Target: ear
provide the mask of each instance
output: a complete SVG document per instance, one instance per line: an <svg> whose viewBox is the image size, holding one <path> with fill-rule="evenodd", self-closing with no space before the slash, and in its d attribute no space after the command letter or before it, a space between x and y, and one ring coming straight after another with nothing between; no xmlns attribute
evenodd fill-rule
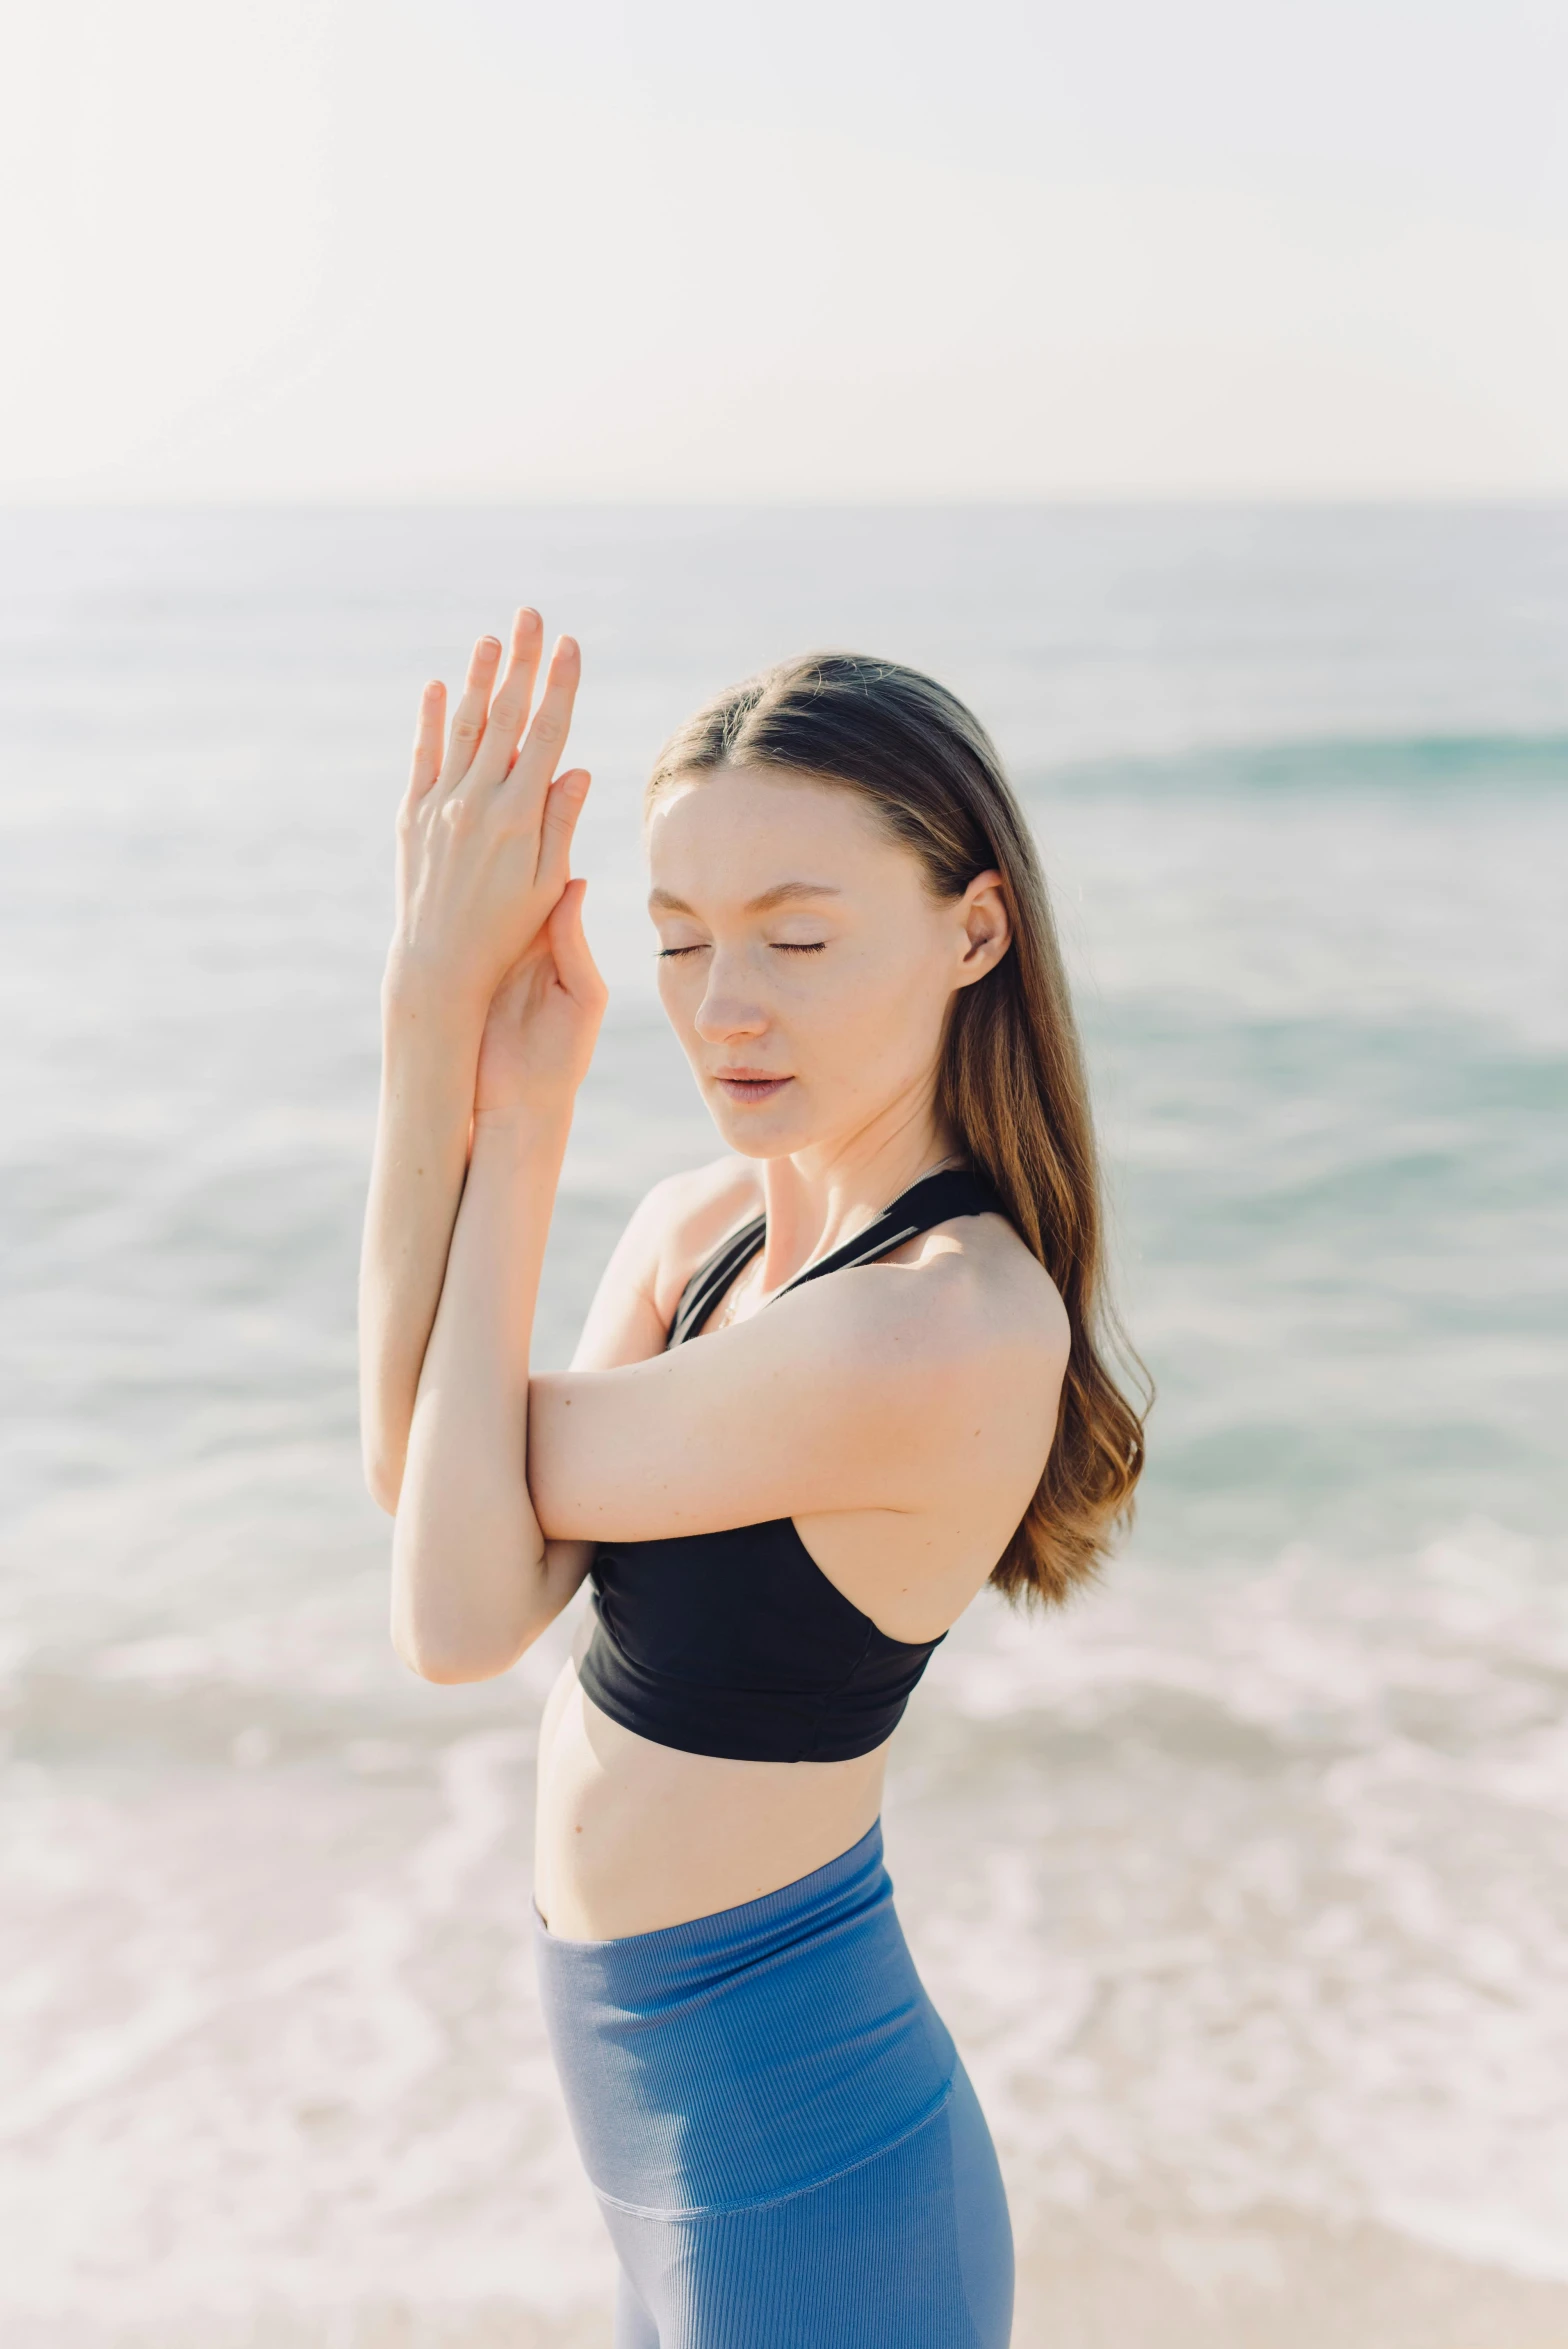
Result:
<svg viewBox="0 0 1568 2349"><path fill-rule="evenodd" d="M1000 871L989 869L974 877L957 905L961 937L961 959L956 983L961 987L971 985L995 966L1010 948L1011 928Z"/></svg>

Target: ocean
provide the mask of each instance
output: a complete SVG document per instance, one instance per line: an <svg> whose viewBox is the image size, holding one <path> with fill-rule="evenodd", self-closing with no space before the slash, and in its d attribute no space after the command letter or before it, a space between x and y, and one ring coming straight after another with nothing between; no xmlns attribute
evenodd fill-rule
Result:
<svg viewBox="0 0 1568 2349"><path fill-rule="evenodd" d="M967 696L998 737L1038 831L1073 971L1107 1161L1120 1305L1160 1388L1138 1528L1098 1590L1058 1615L1015 1615L985 1594L938 1656L894 1748L888 1851L912 1945L993 2117L1021 2245L1017 2349L1562 2349L1568 2321L1568 509L993 509L908 511L36 511L8 516L0 556L0 1049L4 1063L3 1889L0 2337L34 2349L567 2349L608 2341L609 2252L568 2136L541 2035L527 1937L534 1726L565 1632L498 1684L441 1691L404 1674L386 1641L387 1528L360 1487L352 1293L373 1111L392 834L417 689L526 598L585 647L576 755L596 771L578 860L613 1005L580 1111L551 1244L540 1354L560 1363L618 1227L649 1181L713 1153L711 1130L657 1009L639 875L638 788L661 736L715 686L787 652L837 644L916 662Z"/></svg>

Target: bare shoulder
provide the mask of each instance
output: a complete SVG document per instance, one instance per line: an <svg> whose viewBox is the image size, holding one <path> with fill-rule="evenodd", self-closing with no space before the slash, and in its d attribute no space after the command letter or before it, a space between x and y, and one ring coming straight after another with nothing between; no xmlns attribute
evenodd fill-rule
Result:
<svg viewBox="0 0 1568 2349"><path fill-rule="evenodd" d="M675 1175L655 1185L632 1214L606 1266L574 1354L575 1371L605 1370L643 1362L663 1352L668 1328L684 1284L703 1257L761 1205L758 1181L750 1162L736 1158Z"/></svg>
<svg viewBox="0 0 1568 2349"><path fill-rule="evenodd" d="M828 1419L834 1433L896 1480L900 1508L983 1510L995 1502L1010 1529L1024 1512L1054 1441L1071 1337L1068 1315L1055 1283L1004 1218L990 1215L940 1225L879 1261L800 1288L756 1319L773 1324L765 1336L778 1365L775 1392ZM743 1322L717 1339L716 1347L748 1337L751 1325Z"/></svg>
<svg viewBox="0 0 1568 2349"><path fill-rule="evenodd" d="M727 1156L695 1169L681 1171L653 1186L635 1212L627 1236L635 1230L649 1266L649 1294L666 1326L693 1271L733 1230L762 1211L762 1191L755 1163L739 1156Z"/></svg>
<svg viewBox="0 0 1568 2349"><path fill-rule="evenodd" d="M924 1236L913 1266L929 1299L929 1317L961 1351L1003 1349L1010 1355L1019 1348L1039 1356L1042 1364L1065 1365L1072 1337L1067 1310L1054 1280L1004 1216L991 1213L946 1225Z"/></svg>
<svg viewBox="0 0 1568 2349"><path fill-rule="evenodd" d="M911 1375L933 1374L946 1385L957 1371L967 1380L1039 1381L1058 1386L1069 1355L1071 1332L1066 1308L1053 1279L1002 1215L959 1218L918 1236L877 1263L819 1284L814 1306L837 1322L837 1337L863 1367L870 1360L896 1361Z"/></svg>

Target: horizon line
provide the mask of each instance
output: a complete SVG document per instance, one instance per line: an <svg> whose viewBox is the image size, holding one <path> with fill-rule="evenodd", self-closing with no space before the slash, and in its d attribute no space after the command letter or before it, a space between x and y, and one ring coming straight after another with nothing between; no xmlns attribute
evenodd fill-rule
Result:
<svg viewBox="0 0 1568 2349"><path fill-rule="evenodd" d="M1116 489L959 493L792 494L601 492L538 494L518 490L417 492L402 491L20 492L0 490L0 512L207 511L558 511L701 511L734 513L1071 510L1276 511L1551 509L1568 505L1568 483L1527 488L1386 488L1211 490Z"/></svg>

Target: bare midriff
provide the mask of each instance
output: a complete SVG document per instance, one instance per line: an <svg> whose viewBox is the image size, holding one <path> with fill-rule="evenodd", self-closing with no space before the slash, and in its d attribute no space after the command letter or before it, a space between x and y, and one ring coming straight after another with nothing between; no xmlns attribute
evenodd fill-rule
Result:
<svg viewBox="0 0 1568 2349"><path fill-rule="evenodd" d="M849 1761L816 1764L744 1761L696 1754L654 1743L608 1719L581 1689L575 1656L564 1665L544 1710L539 1749L535 1898L549 1930L571 1940L615 1939L689 1921L735 1906L795 1881L846 1851L871 1828L880 1810L887 1745Z"/></svg>

